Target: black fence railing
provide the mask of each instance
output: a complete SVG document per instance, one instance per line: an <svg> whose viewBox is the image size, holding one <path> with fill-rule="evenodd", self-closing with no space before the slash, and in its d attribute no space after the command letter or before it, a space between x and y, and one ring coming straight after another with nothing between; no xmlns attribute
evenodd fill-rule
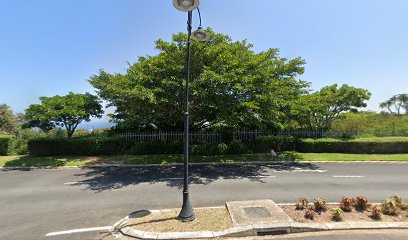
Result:
<svg viewBox="0 0 408 240"><path fill-rule="evenodd" d="M299 138L349 138L364 135L367 137L372 136L382 137L389 136L408 136L408 131L385 131L363 132L359 132L355 131L351 132L341 132L320 130L314 131L303 130L285 131L259 130L236 130L227 132L223 131L217 132L190 132L189 138L192 143L219 143L234 139L244 142L249 142L253 141L260 136L271 136L275 135L292 136ZM115 137L121 137L130 141L141 142L163 141L167 142L176 141L182 141L184 135L182 131L176 132L155 131L151 132L138 132L106 133L102 133L82 132L74 135L74 137L90 136L99 137L104 137L108 136Z"/></svg>

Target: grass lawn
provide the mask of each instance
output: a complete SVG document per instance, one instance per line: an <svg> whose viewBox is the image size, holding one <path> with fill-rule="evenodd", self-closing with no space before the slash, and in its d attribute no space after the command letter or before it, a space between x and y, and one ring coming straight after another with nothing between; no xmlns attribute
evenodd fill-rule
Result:
<svg viewBox="0 0 408 240"><path fill-rule="evenodd" d="M106 156L84 157L72 156L50 157L13 156L0 156L0 167L49 167L72 166L83 166L95 163L112 163L135 164L161 164L182 163L183 159L182 155L145 155L141 156L131 155L124 155L122 156ZM408 154L349 154L327 153L303 153L287 152L285 161L408 161ZM240 162L269 161L273 160L270 154L244 154L242 155L205 156L190 156L190 162L195 163L210 162L227 163Z"/></svg>

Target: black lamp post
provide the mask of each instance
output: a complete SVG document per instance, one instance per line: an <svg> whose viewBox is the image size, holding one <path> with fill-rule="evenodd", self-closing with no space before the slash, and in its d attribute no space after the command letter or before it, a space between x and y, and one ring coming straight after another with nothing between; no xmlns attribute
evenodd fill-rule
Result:
<svg viewBox="0 0 408 240"><path fill-rule="evenodd" d="M188 12L187 30L188 30L187 50L186 71L185 103L184 124L184 149L183 153L184 159L184 167L183 190L183 203L181 211L178 217L179 220L185 222L193 221L195 219L195 215L192 207L190 202L189 195L188 185L189 181L188 171L189 163L189 91L190 69L190 52L191 36L195 39L200 41L204 41L208 39L209 35L201 29L201 15L200 18L200 25L199 29L192 34L192 11L198 8L199 4L199 0L173 0L173 5L179 10L184 12Z"/></svg>

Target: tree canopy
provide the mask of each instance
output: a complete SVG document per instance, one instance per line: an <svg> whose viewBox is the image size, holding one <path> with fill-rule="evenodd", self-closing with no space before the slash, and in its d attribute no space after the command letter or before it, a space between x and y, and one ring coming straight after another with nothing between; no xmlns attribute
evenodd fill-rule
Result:
<svg viewBox="0 0 408 240"><path fill-rule="evenodd" d="M398 94L391 97L391 98L385 101L380 104L380 108L385 109L387 109L390 114L395 115L401 115L405 113L406 114L408 114L408 94Z"/></svg>
<svg viewBox="0 0 408 240"><path fill-rule="evenodd" d="M281 129L287 122L296 99L308 93L309 83L296 78L304 72L305 61L301 58L289 59L279 57L279 49L270 49L256 54L252 49L253 46L245 41L234 41L228 36L208 30L212 36L210 42L199 42L193 40L192 49L190 95L190 129L198 130L215 125L246 128L266 128ZM125 73L109 73L102 70L97 74L91 77L89 81L97 90L100 97L108 102L109 106L114 106L116 110L110 116L119 128L138 130L147 129L153 126L162 130L182 130L183 126L186 44L187 38L186 34L180 33L173 35L171 43L160 39L155 42L158 54L154 56L139 57L137 62L129 66Z"/></svg>
<svg viewBox="0 0 408 240"><path fill-rule="evenodd" d="M13 113L8 105L4 104L0 104L0 134L17 134L20 128L17 116L13 114Z"/></svg>
<svg viewBox="0 0 408 240"><path fill-rule="evenodd" d="M319 91L306 95L299 99L293 114L293 118L296 119L302 128L314 130L319 129L330 129L334 121L340 117L340 114L350 111L356 111L357 108L366 107L365 101L370 99L371 93L367 90L350 86L345 84L340 87L336 84L324 87Z"/></svg>
<svg viewBox="0 0 408 240"><path fill-rule="evenodd" d="M77 94L70 92L68 95L62 96L57 95L52 97L40 97L41 104L31 104L26 110L25 118L26 122L26 127L37 127L47 132L57 126L64 127L66 128L68 137L71 137L80 123L84 121L89 122L92 117L101 118L103 113L101 102L98 97L88 93L84 94Z"/></svg>

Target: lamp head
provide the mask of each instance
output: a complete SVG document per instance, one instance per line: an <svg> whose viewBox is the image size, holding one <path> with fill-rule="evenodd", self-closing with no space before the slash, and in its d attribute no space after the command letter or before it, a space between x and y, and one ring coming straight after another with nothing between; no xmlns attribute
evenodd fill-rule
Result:
<svg viewBox="0 0 408 240"><path fill-rule="evenodd" d="M186 12L195 10L199 5L200 4L199 0L173 0L173 4L175 8L181 11Z"/></svg>
<svg viewBox="0 0 408 240"><path fill-rule="evenodd" d="M208 41L210 37L210 34L208 32L204 31L202 27L200 26L197 30L192 33L192 38L199 41Z"/></svg>

